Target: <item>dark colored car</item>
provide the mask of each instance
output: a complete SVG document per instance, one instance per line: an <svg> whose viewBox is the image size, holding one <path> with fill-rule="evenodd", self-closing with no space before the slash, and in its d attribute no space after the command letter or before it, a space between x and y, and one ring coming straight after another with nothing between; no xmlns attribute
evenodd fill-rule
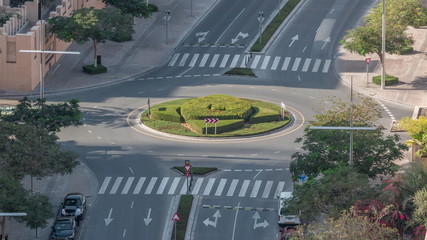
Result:
<svg viewBox="0 0 427 240"><path fill-rule="evenodd" d="M61 215L65 216L75 216L76 209L79 208L81 212L80 218L81 217L82 217L85 211L86 207L86 198L84 194L80 193L71 193L66 195L63 202L62 203L62 209L64 209L65 213L65 215L64 215L62 210L61 211Z"/></svg>
<svg viewBox="0 0 427 240"><path fill-rule="evenodd" d="M52 226L52 231L50 239L59 240L74 240L75 235L76 231L76 223L74 218L61 218L57 219L53 227Z"/></svg>

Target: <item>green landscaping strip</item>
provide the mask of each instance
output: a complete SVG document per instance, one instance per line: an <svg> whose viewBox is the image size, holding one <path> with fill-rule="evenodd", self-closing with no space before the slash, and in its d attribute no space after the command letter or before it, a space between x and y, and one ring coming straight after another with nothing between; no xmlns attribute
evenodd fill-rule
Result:
<svg viewBox="0 0 427 240"><path fill-rule="evenodd" d="M252 76L256 76L253 71L252 69L248 68L234 68L230 70L225 73L226 74L233 75L237 75Z"/></svg>
<svg viewBox="0 0 427 240"><path fill-rule="evenodd" d="M191 169L191 173L197 175L204 175L211 172L218 170L217 168L207 167L192 167ZM187 173L186 172L186 170L182 167L175 166L174 168L183 174Z"/></svg>
<svg viewBox="0 0 427 240"><path fill-rule="evenodd" d="M176 221L176 240L184 240L185 236L186 228L187 228L188 220L191 209L193 199L193 195L182 195L180 199L180 200L177 212L180 217L181 221ZM173 240L175 240L175 228L174 226L171 238Z"/></svg>
<svg viewBox="0 0 427 240"><path fill-rule="evenodd" d="M301 0L289 0L285 5L268 25L262 33L260 37L261 37L261 44L259 38L257 40L251 48L251 51L256 52L261 52L262 50L278 28L295 7L300 1Z"/></svg>

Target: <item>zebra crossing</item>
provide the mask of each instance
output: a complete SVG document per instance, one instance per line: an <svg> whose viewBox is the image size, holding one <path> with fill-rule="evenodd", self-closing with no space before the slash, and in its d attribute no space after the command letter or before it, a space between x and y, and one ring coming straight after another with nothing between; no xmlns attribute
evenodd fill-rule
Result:
<svg viewBox="0 0 427 240"><path fill-rule="evenodd" d="M261 55L256 55L250 59L248 55L242 54L202 54L196 53L192 54L188 53L175 53L168 64L169 67L177 66L180 67L185 67L216 68L214 67L223 68L233 68L238 67L264 70L283 71L293 71L310 72L317 73L315 72L328 73L331 63L331 59L318 59L295 57L296 58L288 57Z"/></svg>
<svg viewBox="0 0 427 240"><path fill-rule="evenodd" d="M274 181L227 179L223 178L219 179L215 178L194 178L190 194L195 195L210 196L221 197L219 196L233 197L237 196L242 198L246 197L253 198L276 198L282 192L285 185L285 181L280 181L276 183ZM160 195L164 194L173 195L180 195L187 194L187 179L184 177L165 177L161 178L157 177L127 177L127 180L123 177L116 177L106 176L103 181L98 192L101 195L113 195L117 194L122 195L131 194L136 195L140 194L147 195Z"/></svg>

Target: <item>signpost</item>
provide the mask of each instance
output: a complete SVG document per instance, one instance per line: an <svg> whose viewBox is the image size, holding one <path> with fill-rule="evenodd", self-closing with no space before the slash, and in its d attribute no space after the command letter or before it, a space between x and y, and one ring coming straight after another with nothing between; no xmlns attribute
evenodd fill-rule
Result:
<svg viewBox="0 0 427 240"><path fill-rule="evenodd" d="M368 73L368 68L371 61L371 58L365 58L366 68L366 72L367 86L368 86L369 81L368 78L369 80Z"/></svg>
<svg viewBox="0 0 427 240"><path fill-rule="evenodd" d="M301 181L301 182L305 183L307 180L307 176L305 174L301 174L299 178Z"/></svg>
<svg viewBox="0 0 427 240"><path fill-rule="evenodd" d="M192 166L190 164L189 166L189 162L187 159L184 166L184 167L186 171L186 172L185 176L186 174L187 186L187 193L188 195L190 191L189 186L189 181L188 177L189 178L191 174L190 171ZM188 161L188 165L187 162L187 160Z"/></svg>
<svg viewBox="0 0 427 240"><path fill-rule="evenodd" d="M208 134L208 129L207 124L210 123L215 123L215 135L217 131L217 122L219 122L219 119L217 118L205 118L204 120L206 125L206 129L205 134Z"/></svg>
<svg viewBox="0 0 427 240"><path fill-rule="evenodd" d="M175 236L175 240L176 240L176 231L177 233L176 226L176 222L181 220L178 214L179 213L175 213L172 218L171 220L174 221Z"/></svg>
<svg viewBox="0 0 427 240"><path fill-rule="evenodd" d="M283 121L284 119L284 114L286 109L286 105L282 102L281 103L281 116Z"/></svg>

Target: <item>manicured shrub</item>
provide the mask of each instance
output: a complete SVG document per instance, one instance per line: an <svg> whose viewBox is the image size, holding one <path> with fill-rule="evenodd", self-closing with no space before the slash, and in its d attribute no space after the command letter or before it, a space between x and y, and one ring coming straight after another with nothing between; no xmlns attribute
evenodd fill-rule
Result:
<svg viewBox="0 0 427 240"><path fill-rule="evenodd" d="M394 76L388 75L386 75L385 82L385 86L394 85L392 84L397 84L398 82L398 78ZM377 76L374 76L373 79L373 83L378 84L376 85L381 85L381 75Z"/></svg>
<svg viewBox="0 0 427 240"><path fill-rule="evenodd" d="M268 122L276 121L280 120L280 112L276 110L267 108L257 107L255 106L251 109L253 109L254 114L250 117L249 122L253 123Z"/></svg>
<svg viewBox="0 0 427 240"><path fill-rule="evenodd" d="M249 117L252 113L251 105L248 101L231 96L227 95L210 95L208 96L202 97L191 100L187 102L181 106L181 114L186 121L193 119L215 118L219 118L220 120L231 119L245 119Z"/></svg>
<svg viewBox="0 0 427 240"><path fill-rule="evenodd" d="M97 74L107 72L107 67L104 66L100 64L98 64L97 67L94 67L94 65L87 65L83 66L83 71L90 74Z"/></svg>
<svg viewBox="0 0 427 240"><path fill-rule="evenodd" d="M179 111L180 105L168 105L170 106L160 107L154 107L150 109L151 113L151 118L157 120L169 121L173 122L177 122L180 123L185 121L179 113Z"/></svg>
<svg viewBox="0 0 427 240"><path fill-rule="evenodd" d="M217 134L234 130L241 128L244 126L244 120L242 119L230 119L228 120L220 120L217 124ZM193 130L200 134L206 134L206 123L202 120L190 120L186 122L190 125ZM215 134L215 126L212 122L207 125L208 127L208 134Z"/></svg>

